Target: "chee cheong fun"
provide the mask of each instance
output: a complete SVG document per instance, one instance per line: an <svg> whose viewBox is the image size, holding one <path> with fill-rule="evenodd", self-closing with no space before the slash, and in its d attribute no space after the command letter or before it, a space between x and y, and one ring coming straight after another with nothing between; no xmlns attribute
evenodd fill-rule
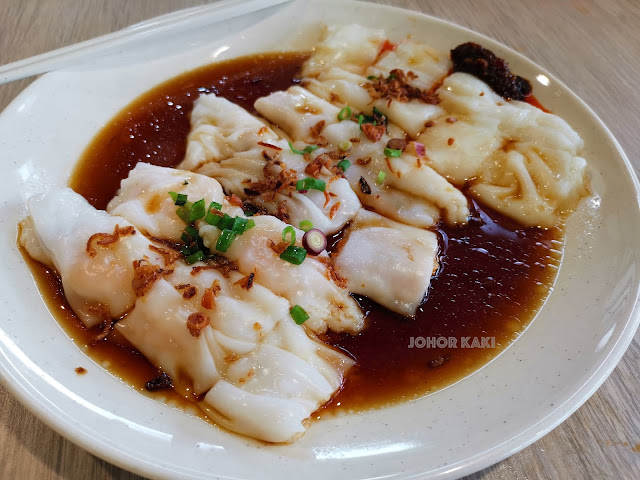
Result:
<svg viewBox="0 0 640 480"><path fill-rule="evenodd" d="M330 338L351 338L368 333L366 302L371 301L410 323L428 301L432 281L447 268L445 229L465 229L478 221L475 204L484 204L527 229L556 228L589 192L586 161L582 157L583 140L563 119L527 103L531 85L505 68L495 73L492 53L475 44L464 44L447 54L411 40L391 41L383 31L352 25L327 28L300 70L300 81L256 99L251 112L219 94L203 94L194 102L184 156L173 169L138 162L102 212L69 188L53 188L28 202L28 216L21 224L19 242L30 256L58 273L71 308L99 342L117 334L123 336L162 373L160 388L169 387L196 402L210 419L228 430L269 442L291 442L305 432L314 413L339 393L358 360L328 343Z"/></svg>

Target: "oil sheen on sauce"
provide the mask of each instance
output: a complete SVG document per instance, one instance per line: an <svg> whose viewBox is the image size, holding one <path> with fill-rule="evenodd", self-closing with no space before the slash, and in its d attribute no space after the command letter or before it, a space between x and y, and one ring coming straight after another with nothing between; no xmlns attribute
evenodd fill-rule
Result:
<svg viewBox="0 0 640 480"><path fill-rule="evenodd" d="M357 360L341 391L317 413L317 417L336 412L364 410L418 397L445 387L473 372L495 357L523 331L546 299L555 278L562 248L561 231L524 228L497 213L472 202L473 219L466 227L439 227L441 253L439 274L432 281L426 300L414 319L403 318L362 297L355 297L366 312L368 326L357 336L329 334L322 338ZM194 101L203 93L217 93L253 112L253 103L257 98L297 83L296 75L308 54L304 53L258 55L215 64L182 75L154 88L128 106L103 128L87 148L72 176L70 186L97 208L105 208L130 170L140 161L168 167L177 165L185 154L190 112ZM91 335L73 313L65 299L60 281L56 274L35 261L28 261L48 305L66 332L90 357L142 393L184 408L194 414L193 399L184 399L172 391L147 392L144 387L159 371L114 331L105 341L92 346Z"/></svg>

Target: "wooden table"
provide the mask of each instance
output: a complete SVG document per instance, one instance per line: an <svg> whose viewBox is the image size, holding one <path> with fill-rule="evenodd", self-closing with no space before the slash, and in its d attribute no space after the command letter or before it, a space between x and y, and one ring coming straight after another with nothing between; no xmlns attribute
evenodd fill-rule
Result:
<svg viewBox="0 0 640 480"><path fill-rule="evenodd" d="M640 3L636 0L430 0L380 0L376 3L389 3L434 15L483 33L517 50L555 74L588 103L610 128L638 170L640 166L640 96L637 92L640 74ZM595 395L563 424L531 446L492 467L473 475L468 479L588 479L593 478L632 479L640 476L640 339L638 334L620 364ZM207 0L0 0L0 65L113 31L139 21L177 9L203 4ZM0 479L128 479L139 478L86 452L54 432L29 413L0 385ZM26 80L0 87L0 111L31 82Z"/></svg>

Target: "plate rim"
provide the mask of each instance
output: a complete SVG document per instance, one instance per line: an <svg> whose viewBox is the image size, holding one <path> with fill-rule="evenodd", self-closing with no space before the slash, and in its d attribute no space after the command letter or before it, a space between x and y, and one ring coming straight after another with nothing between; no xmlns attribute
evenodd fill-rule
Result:
<svg viewBox="0 0 640 480"><path fill-rule="evenodd" d="M619 363L629 347L640 324L640 282L635 280L634 305L625 321L625 325L607 357L600 363L588 380L561 404L556 407L536 423L517 435L476 455L464 459L455 464L440 467L435 470L406 472L407 474L395 474L387 478L407 479L422 478L427 474L431 478L455 478L477 472L503 460L537 441L563 422L583 405L600 387ZM28 411L50 428L79 447L104 460L128 471L149 478L178 478L199 478L186 472L177 472L129 454L124 450L104 443L57 413L47 405L42 395L27 381L19 381L20 372L12 365L13 369L9 369L5 362L0 362L0 382ZM392 5L374 4L358 0L348 0L348 3L413 15L438 24L479 37L508 54L508 59L515 58L541 71L583 108L587 111L618 153L635 190L636 211L640 212L640 182L627 155L609 128L587 103L554 74L507 45L484 34L442 18L417 11ZM56 72L52 72L39 77L15 97L0 114L0 117L21 102ZM0 355L7 358L4 341L0 338ZM346 2L335 0L325 2L321 0L311 0L315 3L342 4ZM216 476L216 478L231 480L236 477ZM507 347L491 361L500 356L510 348ZM537 430L536 434L531 434L531 430Z"/></svg>

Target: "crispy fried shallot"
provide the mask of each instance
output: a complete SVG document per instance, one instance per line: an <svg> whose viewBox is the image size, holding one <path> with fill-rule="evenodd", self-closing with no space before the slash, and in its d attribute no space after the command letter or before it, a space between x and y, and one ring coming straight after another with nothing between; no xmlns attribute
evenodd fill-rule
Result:
<svg viewBox="0 0 640 480"><path fill-rule="evenodd" d="M122 228L116 225L112 234L106 233L97 233L92 235L87 242L86 251L90 257L94 258L97 254L94 244L102 247L106 247L118 241L121 237L129 235L135 235L136 231L133 226L129 226Z"/></svg>
<svg viewBox="0 0 640 480"><path fill-rule="evenodd" d="M195 337L199 337L203 329L207 327L210 323L210 318L206 315L201 312L196 312L189 315L186 324L187 328L190 334Z"/></svg>

